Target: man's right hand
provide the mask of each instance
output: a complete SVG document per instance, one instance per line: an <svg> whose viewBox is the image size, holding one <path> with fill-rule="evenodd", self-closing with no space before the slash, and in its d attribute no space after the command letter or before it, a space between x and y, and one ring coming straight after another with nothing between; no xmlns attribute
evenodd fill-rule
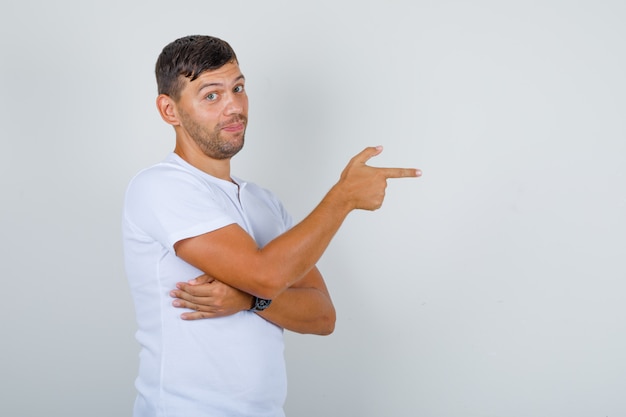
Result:
<svg viewBox="0 0 626 417"><path fill-rule="evenodd" d="M338 192L339 198L344 198L350 209L376 210L381 207L385 196L385 191L387 184L387 179L392 178L398 178L417 177L421 176L421 171L413 168L379 168L366 165L367 161L382 152L382 146L368 147L352 158L342 173L339 181L335 187Z"/></svg>

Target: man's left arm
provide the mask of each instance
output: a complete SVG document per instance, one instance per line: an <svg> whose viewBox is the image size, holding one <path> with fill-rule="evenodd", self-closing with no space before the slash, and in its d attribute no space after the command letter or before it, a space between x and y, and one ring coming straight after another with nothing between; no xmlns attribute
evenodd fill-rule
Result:
<svg viewBox="0 0 626 417"><path fill-rule="evenodd" d="M328 335L334 331L336 315L330 296L322 276L315 266L307 275L274 299L269 307L257 314L280 327L294 332L306 334ZM187 320L222 317L252 308L253 296L206 276L202 276L188 283L179 283L176 289L171 292L171 296L175 298L172 304L176 307L192 309L196 311L183 313L180 317Z"/></svg>

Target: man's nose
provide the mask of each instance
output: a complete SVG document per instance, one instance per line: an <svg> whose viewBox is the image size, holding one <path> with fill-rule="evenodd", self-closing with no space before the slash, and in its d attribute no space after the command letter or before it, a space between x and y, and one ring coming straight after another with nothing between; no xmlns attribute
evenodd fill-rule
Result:
<svg viewBox="0 0 626 417"><path fill-rule="evenodd" d="M228 115L233 114L239 114L243 112L245 105L245 96L241 95L230 94L228 98L224 112Z"/></svg>

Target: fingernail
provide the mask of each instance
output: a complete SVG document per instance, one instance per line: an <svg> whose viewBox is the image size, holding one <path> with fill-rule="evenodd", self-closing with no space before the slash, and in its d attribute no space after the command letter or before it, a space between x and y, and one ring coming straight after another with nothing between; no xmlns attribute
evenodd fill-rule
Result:
<svg viewBox="0 0 626 417"><path fill-rule="evenodd" d="M180 301L176 300L175 299L172 303L172 305L176 307L180 307L181 304Z"/></svg>

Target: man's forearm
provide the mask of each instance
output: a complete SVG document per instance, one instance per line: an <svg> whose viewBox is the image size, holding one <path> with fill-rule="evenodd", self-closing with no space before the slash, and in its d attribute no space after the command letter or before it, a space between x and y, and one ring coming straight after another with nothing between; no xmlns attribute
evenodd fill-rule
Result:
<svg viewBox="0 0 626 417"><path fill-rule="evenodd" d="M349 212L341 203L335 203L337 191L331 191L323 201L301 222L285 233L279 236L260 249L250 235L237 225L233 224L203 235L179 241L175 245L176 252L179 257L209 275L235 288L264 299L275 299L286 289L291 287L309 273L319 259Z"/></svg>
<svg viewBox="0 0 626 417"><path fill-rule="evenodd" d="M269 308L257 314L280 327L295 332L305 334L327 335L333 332L335 323L335 311L328 298L316 289L308 288L289 288L281 294L274 300Z"/></svg>
<svg viewBox="0 0 626 417"><path fill-rule="evenodd" d="M299 282L276 297L272 302L269 308L256 314L281 327L294 332L309 334L328 335L334 330L335 318L335 310L321 273L315 267ZM173 306L193 310L181 313L181 319L192 320L221 317L233 314L250 308L252 299L250 295L204 275L187 282L180 282L170 294L174 299Z"/></svg>
<svg viewBox="0 0 626 417"><path fill-rule="evenodd" d="M299 333L308 334L327 335L333 332L336 318L335 310L322 276L317 268L313 268L310 273L294 286L286 290L273 300L269 308L257 314L269 321L288 330Z"/></svg>

